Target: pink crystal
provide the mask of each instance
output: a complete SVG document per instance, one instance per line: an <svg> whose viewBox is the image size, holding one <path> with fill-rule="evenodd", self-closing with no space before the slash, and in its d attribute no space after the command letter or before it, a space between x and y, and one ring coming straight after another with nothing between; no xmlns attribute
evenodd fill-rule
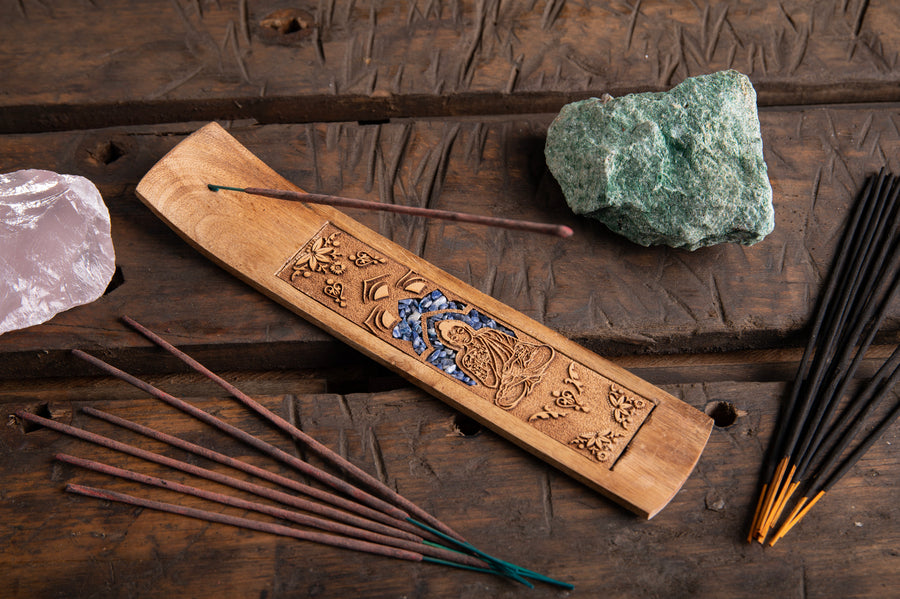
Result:
<svg viewBox="0 0 900 599"><path fill-rule="evenodd" d="M115 270L115 255L110 233L110 220L108 211L97 188L86 178L40 170L22 170L0 176L0 334L47 321L59 312L94 301L102 295L109 283Z"/></svg>

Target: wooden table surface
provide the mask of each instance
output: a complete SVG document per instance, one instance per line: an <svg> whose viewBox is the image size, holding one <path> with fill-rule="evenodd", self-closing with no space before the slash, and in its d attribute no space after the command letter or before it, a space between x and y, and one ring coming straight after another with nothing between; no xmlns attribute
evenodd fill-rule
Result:
<svg viewBox="0 0 900 599"><path fill-rule="evenodd" d="M850 205L867 175L883 166L900 173L900 6L867 0L702 2L691 0L573 1L427 0L364 2L244 0L19 1L0 4L0 173L32 167L88 177L98 186L111 213L118 274L104 297L34 327L0 336L0 406L6 415L23 408L160 451L161 445L113 429L78 411L84 404L99 407L262 464L265 459L74 359L68 350L80 347L303 456L296 447L120 324L127 314L158 332L493 553L576 585L571 593L540 585L535 591L484 575L392 561L65 494L66 481L134 491L134 485L56 463L54 453L65 452L153 472L152 467L46 430L25 429L13 419L0 432L0 595L16 597L297 597L558 597L900 597L900 464L895 426L805 520L773 549L745 542L762 457L805 340L806 328ZM568 224L577 234L567 241L361 212L350 215L460 279L636 373L718 419L698 467L673 502L651 521L642 521L369 361L244 285L192 250L136 199L135 184L166 151L211 119L219 122L267 164L308 191ZM563 103L591 96L668 89L685 78L729 67L748 74L758 91L764 151L774 194L776 230L755 247L724 245L692 252L638 246L570 213L542 158L547 126ZM894 303L863 374L870 373L900 337L900 302Z"/></svg>

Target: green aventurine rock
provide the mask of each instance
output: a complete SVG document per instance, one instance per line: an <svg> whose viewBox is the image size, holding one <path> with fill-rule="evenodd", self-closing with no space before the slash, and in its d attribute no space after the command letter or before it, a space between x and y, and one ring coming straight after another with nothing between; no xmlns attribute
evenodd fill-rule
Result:
<svg viewBox="0 0 900 599"><path fill-rule="evenodd" d="M594 98L566 105L549 128L545 151L548 166L562 188L569 206L576 213L596 218L615 231L644 246L663 244L692 250L728 241L751 245L763 239L774 227L772 193L763 156L755 92L747 76L731 70L688 79L668 92L635 94L604 100Z"/></svg>

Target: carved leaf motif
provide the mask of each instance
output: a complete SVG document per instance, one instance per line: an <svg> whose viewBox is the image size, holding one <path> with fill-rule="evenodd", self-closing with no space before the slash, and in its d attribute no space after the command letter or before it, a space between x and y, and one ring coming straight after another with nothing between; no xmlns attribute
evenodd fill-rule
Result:
<svg viewBox="0 0 900 599"><path fill-rule="evenodd" d="M594 459L600 462L604 462L608 461L611 455L610 451L612 450L618 439L624 436L624 434L611 431L599 432L583 433L575 437L570 443L579 449L588 451Z"/></svg>
<svg viewBox="0 0 900 599"><path fill-rule="evenodd" d="M528 421L543 420L558 419L566 417L567 414L563 412L553 411L552 404L550 405L543 406L542 411L536 413L529 417Z"/></svg>
<svg viewBox="0 0 900 599"><path fill-rule="evenodd" d="M570 409L587 413L590 411L582 402L580 398L575 395L571 390L566 389L562 391L552 391L551 395L556 398L555 403L559 408Z"/></svg>
<svg viewBox="0 0 900 599"><path fill-rule="evenodd" d="M571 362L568 368L569 378L564 379L564 383L573 385L576 389L577 394L580 395L583 391L583 382L581 381L577 371L575 368L576 365L575 362Z"/></svg>
<svg viewBox="0 0 900 599"><path fill-rule="evenodd" d="M575 367L576 362L570 362L568 369L569 376L563 380L564 384L570 385L575 389L568 388L551 391L551 394L555 399L554 403L556 407L561 409L579 411L585 413L591 412L584 404L580 398L583 390L583 384ZM543 407L545 412L550 411L547 407ZM555 412L560 415L556 417L562 417L563 413ZM539 416L539 414L535 414L531 419Z"/></svg>

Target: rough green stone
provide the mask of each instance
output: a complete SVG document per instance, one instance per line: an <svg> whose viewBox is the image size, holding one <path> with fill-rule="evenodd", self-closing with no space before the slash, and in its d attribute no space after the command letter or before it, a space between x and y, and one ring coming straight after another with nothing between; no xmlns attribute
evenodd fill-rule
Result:
<svg viewBox="0 0 900 599"><path fill-rule="evenodd" d="M772 193L763 156L755 92L747 76L731 70L688 79L668 92L635 94L612 99L590 99L566 105L549 128L545 151L548 167L559 182L572 211L600 220L611 229L644 246L662 244L691 250L728 241L751 245L763 239L774 227Z"/></svg>

